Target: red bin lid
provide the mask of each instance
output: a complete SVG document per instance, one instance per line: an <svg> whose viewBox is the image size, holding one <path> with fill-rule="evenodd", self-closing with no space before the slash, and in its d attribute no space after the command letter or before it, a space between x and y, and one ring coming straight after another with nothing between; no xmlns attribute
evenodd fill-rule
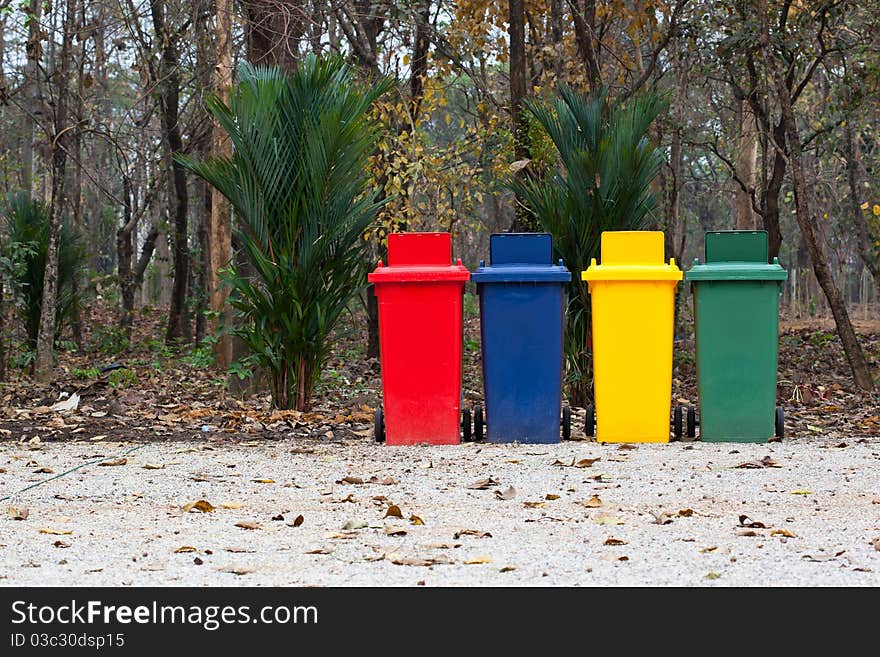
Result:
<svg viewBox="0 0 880 657"><path fill-rule="evenodd" d="M467 281L471 273L457 260L456 264L452 264L451 253L451 234L443 232L415 233L394 233L388 236L388 261L387 266L380 260L377 268L368 275L368 281L375 283L396 282Z"/></svg>

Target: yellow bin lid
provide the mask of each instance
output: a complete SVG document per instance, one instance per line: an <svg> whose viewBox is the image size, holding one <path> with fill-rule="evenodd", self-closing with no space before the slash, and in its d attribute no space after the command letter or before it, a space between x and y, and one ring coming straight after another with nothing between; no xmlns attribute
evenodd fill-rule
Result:
<svg viewBox="0 0 880 657"><path fill-rule="evenodd" d="M589 268L581 274L584 281L619 281L634 280L657 281L681 281L684 273L676 266L674 258L670 259L669 264L664 264L664 234L660 231L606 231L601 234L601 265L597 264L596 259L592 259Z"/></svg>

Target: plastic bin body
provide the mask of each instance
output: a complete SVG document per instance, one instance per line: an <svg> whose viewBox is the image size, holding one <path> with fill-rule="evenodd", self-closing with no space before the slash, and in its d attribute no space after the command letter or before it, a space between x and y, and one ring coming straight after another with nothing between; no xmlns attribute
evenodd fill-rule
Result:
<svg viewBox="0 0 880 657"><path fill-rule="evenodd" d="M552 265L552 238L549 234L531 233L494 234L490 238L490 266L481 265L472 275L480 298L481 336L487 439L492 442L554 443L559 442L563 355L564 308L570 273L562 264Z"/></svg>
<svg viewBox="0 0 880 657"><path fill-rule="evenodd" d="M778 263L768 264L767 234L763 231L721 231L706 233L705 264L696 263L686 274L686 280L691 283L693 294L701 440L709 442L765 442L775 434L779 314L778 309L782 282L787 278L787 273Z"/></svg>
<svg viewBox="0 0 880 657"><path fill-rule="evenodd" d="M465 283L471 273L459 263L451 265L451 235L447 233L403 233L388 235L388 266L382 263L367 277L374 285L378 304L386 445L433 444L457 444L460 439L461 366L462 350L462 297Z"/></svg>
<svg viewBox="0 0 880 657"><path fill-rule="evenodd" d="M668 442L670 433L671 390L675 293L682 274L673 260L664 265L664 239L662 231L605 231L601 237L601 266L594 260L581 277L589 283L591 298L596 437L598 442Z"/></svg>

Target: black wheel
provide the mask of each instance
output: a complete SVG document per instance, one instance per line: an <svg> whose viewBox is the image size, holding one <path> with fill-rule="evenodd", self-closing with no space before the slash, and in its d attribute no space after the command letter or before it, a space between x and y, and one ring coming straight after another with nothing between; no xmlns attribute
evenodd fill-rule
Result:
<svg viewBox="0 0 880 657"><path fill-rule="evenodd" d="M470 442L472 437L471 410L466 408L462 410L462 419L461 423L462 433L462 438L464 442Z"/></svg>
<svg viewBox="0 0 880 657"><path fill-rule="evenodd" d="M681 440L683 433L683 418L681 406L676 405L673 410L673 436L674 440Z"/></svg>
<svg viewBox="0 0 880 657"><path fill-rule="evenodd" d="M384 416L382 408L376 408L374 415L374 433L375 441L380 443L385 441L385 435Z"/></svg>
<svg viewBox="0 0 880 657"><path fill-rule="evenodd" d="M785 433L784 418L784 412L782 406L777 406L775 413L775 435L780 438L784 438Z"/></svg>
<svg viewBox="0 0 880 657"><path fill-rule="evenodd" d="M696 410L694 406L687 406L686 425L686 436L691 440L695 439L696 435Z"/></svg>
<svg viewBox="0 0 880 657"><path fill-rule="evenodd" d="M588 405L585 410L585 425L584 429L586 437L594 437L596 432L595 431L596 425L595 410L592 405Z"/></svg>
<svg viewBox="0 0 880 657"><path fill-rule="evenodd" d="M562 439L566 441L570 440L571 436L571 408L567 405L562 408L562 418L561 422L562 434Z"/></svg>
<svg viewBox="0 0 880 657"><path fill-rule="evenodd" d="M483 440L484 434L484 421L483 410L480 405L474 405L473 418L474 432L473 439L478 442Z"/></svg>

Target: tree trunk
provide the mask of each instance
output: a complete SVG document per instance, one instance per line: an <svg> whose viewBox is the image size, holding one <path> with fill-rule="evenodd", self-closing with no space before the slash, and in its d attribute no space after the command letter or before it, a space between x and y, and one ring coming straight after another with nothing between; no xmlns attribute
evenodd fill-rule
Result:
<svg viewBox="0 0 880 657"><path fill-rule="evenodd" d="M585 0L582 7L580 0L568 0L568 4L572 14L577 49L586 69L588 82L590 91L598 90L602 85L602 79L598 56L594 43L596 8L597 0Z"/></svg>
<svg viewBox="0 0 880 657"><path fill-rule="evenodd" d="M208 232L209 280L210 307L213 313L210 330L219 338L214 347L215 360L220 367L227 368L233 361L232 339L230 335L216 335L220 326L231 326L233 319L228 301L229 291L221 282L219 271L230 264L232 250L231 243L231 210L227 199L212 186L210 203L211 211ZM214 93L225 102L228 102L230 88L232 84L232 32L233 0L216 0L216 26L215 41L216 63L214 71ZM217 157L231 157L231 141L215 119L212 130L212 156Z"/></svg>
<svg viewBox="0 0 880 657"><path fill-rule="evenodd" d="M740 103L739 114L740 122L739 145L738 154L736 162L737 176L749 189L754 189L756 182L757 152L757 132L755 118L748 101L744 99ZM752 206L752 195L736 184L734 191L734 203L735 225L738 230L755 230L757 226L757 217Z"/></svg>
<svg viewBox="0 0 880 657"><path fill-rule="evenodd" d="M853 137L852 123L848 122L845 130L844 149L850 200L850 210L856 231L857 250L864 265L869 271L874 279L876 288L880 291L880 258L869 230L866 218L860 207L858 191L858 166Z"/></svg>
<svg viewBox="0 0 880 657"><path fill-rule="evenodd" d="M509 18L509 34L510 110L512 130L514 141L514 159L518 162L523 162L529 159L528 135L527 126L523 114L523 104L526 94L525 22L524 0L508 0ZM515 200L515 217L512 228L513 232L523 232L530 229L529 215L518 196ZM526 175L524 166L519 166L513 174L517 179Z"/></svg>
<svg viewBox="0 0 880 657"><path fill-rule="evenodd" d="M31 195L33 184L34 136L37 117L41 115L42 102L40 98L38 79L39 63L42 58L43 51L40 24L43 4L42 0L30 0L27 12L28 22L28 41L26 45L27 57L25 68L26 102L23 120L23 130L21 186L27 193Z"/></svg>
<svg viewBox="0 0 880 657"><path fill-rule="evenodd" d="M50 225L44 274L39 331L37 341L34 374L37 381L48 382L52 377L54 362L54 343L56 328L56 307L58 288L58 264L62 218L65 204L64 195L66 158L71 136L70 128L67 124L69 119L71 55L76 15L76 0L67 0L62 28L63 32L61 49L57 72L58 85L55 109L54 132L52 143L52 188L50 204Z"/></svg>
<svg viewBox="0 0 880 657"><path fill-rule="evenodd" d="M775 144L773 148L774 156L771 176L766 186L762 192L762 221L764 229L768 234L768 256L770 261L779 256L782 240L782 236L779 223L779 199L785 175L787 158L786 133L781 119L773 130L772 140Z"/></svg>
<svg viewBox="0 0 880 657"><path fill-rule="evenodd" d="M156 36L161 45L159 72L159 102L161 113L162 134L165 153L163 158L169 179L169 208L173 231L173 263L174 267L171 302L166 333L166 341L170 342L183 338L187 340L190 336L189 319L186 306L187 286L189 271L188 225L188 194L185 168L173 159L172 155L183 150L179 113L180 95L180 70L175 40L167 23L164 0L150 0L151 13Z"/></svg>
<svg viewBox="0 0 880 657"><path fill-rule="evenodd" d="M782 113L781 121L788 143L790 170L795 194L796 218L817 280L823 291L834 319L856 386L865 391L874 391L874 385L860 344L849 317L845 301L835 283L825 253L818 241L811 191L806 182L802 149L792 102L791 94L777 60L771 49L768 20L767 0L759 0L759 12L761 23L761 41L765 56L770 66Z"/></svg>

